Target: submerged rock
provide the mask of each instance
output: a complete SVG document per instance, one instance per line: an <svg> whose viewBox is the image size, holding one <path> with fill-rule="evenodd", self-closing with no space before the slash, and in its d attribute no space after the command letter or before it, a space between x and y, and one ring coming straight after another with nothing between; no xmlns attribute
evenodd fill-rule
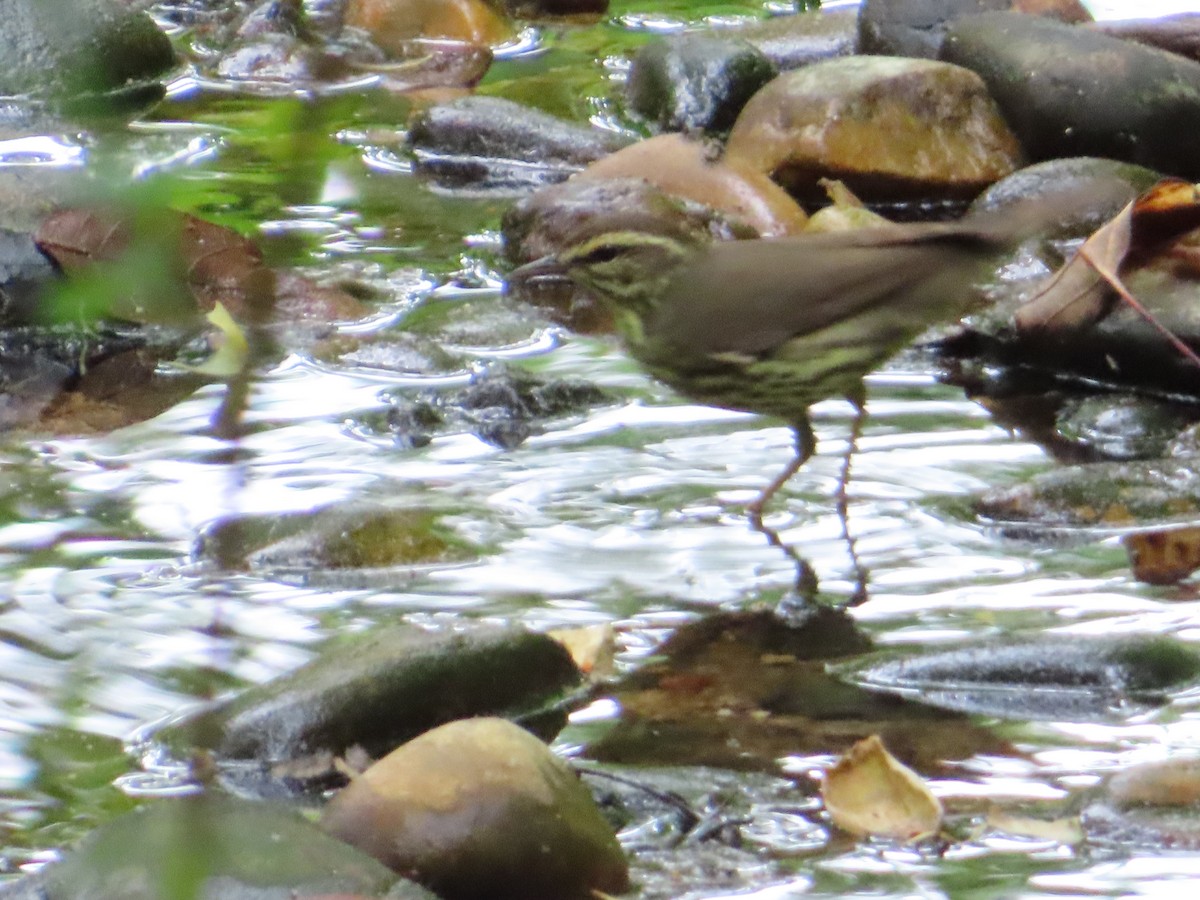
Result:
<svg viewBox="0 0 1200 900"><path fill-rule="evenodd" d="M1172 459L1141 462L1101 463L1066 467L1038 474L1016 486L989 491L977 500L976 507L980 514L1008 528L1014 525L1033 525L1047 527L1126 527L1140 523L1159 525L1193 518L1200 513L1200 474L1191 460Z"/></svg>
<svg viewBox="0 0 1200 900"><path fill-rule="evenodd" d="M1110 639L1052 636L1021 642L989 643L842 668L843 676L868 689L891 692L932 705L977 715L990 715L1013 719L1040 719L1085 722L1123 714L1166 701L1165 691L1182 687L1200 676L1200 655L1193 648L1169 638L1149 637Z"/></svg>
<svg viewBox="0 0 1200 900"><path fill-rule="evenodd" d="M331 837L290 810L264 803L243 801L213 792L196 796L159 800L102 826L64 859L37 875L0 890L4 900L82 900L155 900L167 896L191 896L229 900L283 900L321 895L387 896L412 900L437 900L417 885L398 879L396 874L366 854Z"/></svg>

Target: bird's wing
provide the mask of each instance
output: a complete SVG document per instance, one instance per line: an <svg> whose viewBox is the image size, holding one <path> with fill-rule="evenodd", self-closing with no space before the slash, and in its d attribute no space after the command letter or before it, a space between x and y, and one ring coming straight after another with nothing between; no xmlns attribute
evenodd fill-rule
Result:
<svg viewBox="0 0 1200 900"><path fill-rule="evenodd" d="M770 240L720 243L708 248L668 288L646 330L665 343L703 354L763 354L797 335L808 334L853 318L874 307L888 304L892 318L911 316L913 334L970 302L970 288L979 262L995 250L989 239L968 231L916 226ZM961 302L953 294L953 283L961 281Z"/></svg>

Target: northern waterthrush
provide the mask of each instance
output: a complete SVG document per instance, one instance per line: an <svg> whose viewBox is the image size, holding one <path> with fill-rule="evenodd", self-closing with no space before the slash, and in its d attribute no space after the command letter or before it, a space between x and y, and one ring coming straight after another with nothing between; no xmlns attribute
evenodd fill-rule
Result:
<svg viewBox="0 0 1200 900"><path fill-rule="evenodd" d="M793 459L748 508L753 526L762 531L762 508L816 450L808 406L830 397L844 396L856 407L855 438L865 402L862 379L933 324L960 317L979 300L975 284L990 274L997 259L1024 237L1087 203L1087 196L1075 191L948 223L907 224L784 238L705 243L656 234L617 230L588 237L554 255L523 265L510 275L510 284L563 275L586 287L611 309L615 324L631 355L651 374L685 396L704 404L780 417L792 425L797 449ZM844 520L849 454L837 500Z"/></svg>

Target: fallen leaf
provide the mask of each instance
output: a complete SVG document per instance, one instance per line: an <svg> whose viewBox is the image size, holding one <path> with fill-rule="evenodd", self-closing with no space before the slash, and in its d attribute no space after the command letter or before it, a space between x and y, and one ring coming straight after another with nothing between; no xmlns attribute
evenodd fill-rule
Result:
<svg viewBox="0 0 1200 900"><path fill-rule="evenodd" d="M33 239L41 251L47 255L68 275L77 273L100 261L111 261L119 258L129 245L131 233L128 223L90 209L65 209L51 214L41 223Z"/></svg>
<svg viewBox="0 0 1200 900"><path fill-rule="evenodd" d="M1179 237L1200 226L1200 187L1177 179L1164 179L1123 208L1115 217L1095 232L1080 248L1015 314L1015 323L1019 332L1064 332L1088 326L1103 318L1111 309L1114 289L1155 325L1153 318L1135 301L1121 283L1119 277L1123 268L1141 265Z"/></svg>
<svg viewBox="0 0 1200 900"><path fill-rule="evenodd" d="M943 811L941 804L917 774L894 758L876 734L855 743L824 775L821 790L825 805L834 825L849 833L914 841L937 833L941 826Z"/></svg>
<svg viewBox="0 0 1200 900"><path fill-rule="evenodd" d="M1162 585L1175 584L1189 576L1200 567L1200 525L1180 528L1160 529L1127 534L1122 541L1128 553L1133 574L1136 579L1149 584Z"/></svg>
<svg viewBox="0 0 1200 900"><path fill-rule="evenodd" d="M1045 284L1014 315L1018 332L1064 332L1088 326L1103 318L1111 308L1113 298L1109 285L1090 260L1112 259L1118 268L1128 252L1132 239L1132 213L1136 201L1131 201L1111 220L1090 236L1077 253L1055 272Z"/></svg>
<svg viewBox="0 0 1200 900"><path fill-rule="evenodd" d="M244 333L223 305L219 301L205 317L220 333L220 342L215 352L204 362L194 366L179 364L182 369L194 373L221 379L231 378L243 370L249 355L249 345Z"/></svg>

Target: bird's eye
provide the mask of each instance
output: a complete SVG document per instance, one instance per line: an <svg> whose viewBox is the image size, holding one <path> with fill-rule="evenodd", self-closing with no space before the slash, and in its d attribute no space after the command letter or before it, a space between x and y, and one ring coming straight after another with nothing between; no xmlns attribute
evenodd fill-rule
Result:
<svg viewBox="0 0 1200 900"><path fill-rule="evenodd" d="M581 261L588 264L598 264L610 262L618 258L621 252L620 248L610 245L598 247L590 251L583 257Z"/></svg>

